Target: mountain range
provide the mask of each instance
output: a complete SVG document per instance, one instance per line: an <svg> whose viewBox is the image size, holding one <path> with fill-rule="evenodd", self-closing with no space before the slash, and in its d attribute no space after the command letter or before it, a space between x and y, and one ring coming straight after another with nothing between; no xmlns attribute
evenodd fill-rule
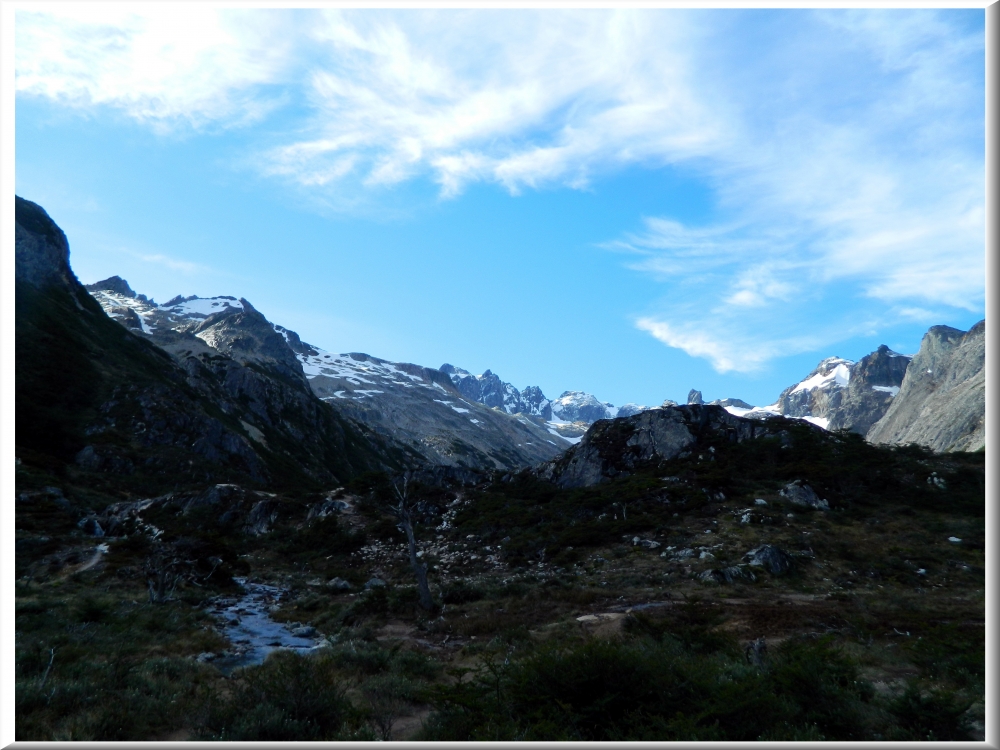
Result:
<svg viewBox="0 0 1000 750"><path fill-rule="evenodd" d="M389 361L362 353L332 353L302 341L295 332L270 321L244 298L179 296L159 305L116 276L82 287L70 268L68 241L40 206L17 197L16 243L18 395L18 446L43 455L70 457L79 470L128 474L169 471L206 480L245 475L265 484L281 477L330 484L365 471L428 464L509 471L552 461L597 423L677 405L669 400L654 408L632 403L617 407L583 391L566 391L551 400L536 385L520 390L489 370L478 376L448 363L437 369ZM824 359L805 379L785 389L771 405L757 407L735 398L712 401L734 416L766 419L773 414L805 420L827 430L848 429L884 443L916 442L940 450L976 450L984 445L985 384L985 322L966 333L938 325L928 332L915 358L882 347L856 362L836 357ZM692 390L688 403L702 403L701 393Z"/></svg>

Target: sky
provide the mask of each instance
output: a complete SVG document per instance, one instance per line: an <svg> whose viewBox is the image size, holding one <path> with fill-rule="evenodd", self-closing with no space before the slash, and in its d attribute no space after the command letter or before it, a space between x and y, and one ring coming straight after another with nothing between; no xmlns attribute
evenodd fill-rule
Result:
<svg viewBox="0 0 1000 750"><path fill-rule="evenodd" d="M159 303L181 294L243 296L271 320L321 348L437 367L446 362L479 374L488 368L519 388L538 384L549 398L579 389L616 404L685 401L689 388L765 406L829 355L858 359L883 344L912 355L931 324L967 329L985 316L985 50L983 10L424 10L261 9L120 3L109 5L20 6L15 18L15 191L44 207L69 237L73 270L85 284L117 274Z"/></svg>

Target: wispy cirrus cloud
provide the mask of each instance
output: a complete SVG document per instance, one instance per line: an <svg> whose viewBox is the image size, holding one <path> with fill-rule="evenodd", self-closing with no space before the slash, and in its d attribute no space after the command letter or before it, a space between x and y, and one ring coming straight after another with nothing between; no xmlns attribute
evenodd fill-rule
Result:
<svg viewBox="0 0 1000 750"><path fill-rule="evenodd" d="M708 162L704 174L715 190L725 222L698 227L659 218L645 219L644 231L627 234L607 245L638 256L628 265L666 283L671 290L655 311L635 324L667 345L709 360L718 371L760 369L770 358L827 347L877 322L884 329L903 321L941 319L951 310L982 311L985 293L984 133L982 93L976 63L982 60L982 28L964 29L933 13L819 13L826 35L813 36L813 56L825 61L820 67L807 62L755 88L754 95L776 101L791 88L797 92L795 104L758 112L735 91L727 106L737 126ZM844 81L828 81L834 68L856 88L844 89ZM868 71L865 77L851 75L856 67Z"/></svg>
<svg viewBox="0 0 1000 750"><path fill-rule="evenodd" d="M280 34L285 21L281 13L216 9L190 5L84 4L20 8L15 17L16 63L15 86L18 94L45 97L80 109L107 105L163 133L180 127L213 128L244 124L259 120L281 102L281 92L267 91L266 86L282 83L292 58L291 41Z"/></svg>
<svg viewBox="0 0 1000 750"><path fill-rule="evenodd" d="M443 198L455 199L473 183L493 183L515 194L557 185L579 190L626 166L679 167L713 192L712 216L696 224L667 210L604 244L626 254L626 265L663 283L666 294L637 317L636 325L667 345L708 360L721 371L753 370L782 355L822 348L878 321L926 320L950 310L981 310L984 303L985 179L982 12L880 11L483 10L479 11L247 11L131 5L84 12L19 10L17 17L17 86L19 94L42 96L79 107L110 106L154 127L207 129L258 122L277 110L247 160L260 173L352 207L359 196L419 179L433 180Z"/></svg>

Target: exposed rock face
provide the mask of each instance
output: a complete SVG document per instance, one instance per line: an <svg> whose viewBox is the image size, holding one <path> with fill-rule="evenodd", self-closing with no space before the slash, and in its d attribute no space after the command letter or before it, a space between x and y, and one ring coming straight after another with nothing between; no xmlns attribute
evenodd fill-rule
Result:
<svg viewBox="0 0 1000 750"><path fill-rule="evenodd" d="M248 490L236 484L217 484L198 492L187 492L171 493L154 498L110 504L97 519L110 528L124 528L129 522L142 524L142 514L151 509L163 509L172 510L182 515L188 515L194 512L204 512L218 524L254 536L268 534L281 513L282 506L271 493Z"/></svg>
<svg viewBox="0 0 1000 750"><path fill-rule="evenodd" d="M784 498L793 504L805 507L809 507L817 509L828 510L829 506L827 500L820 498L810 486L801 482L801 480L797 480L783 487L779 494Z"/></svg>
<svg viewBox="0 0 1000 750"><path fill-rule="evenodd" d="M300 362L286 340L263 315L253 308L247 300L240 298L240 308L230 307L209 316L193 330L194 335L207 343L217 351L227 355L243 365L252 362L269 366L281 374L300 381L305 385L306 381Z"/></svg>
<svg viewBox="0 0 1000 750"><path fill-rule="evenodd" d="M491 371L487 369L481 376L475 376L467 371L445 363L439 370L449 376L455 388L466 398L483 404L491 408L497 408L510 414L529 414L541 417L546 420L551 419L552 414L550 403L537 386L530 386L522 393L512 385L503 381Z"/></svg>
<svg viewBox="0 0 1000 750"><path fill-rule="evenodd" d="M708 405L687 405L645 411L631 417L596 422L586 433L580 443L569 450L562 456L535 469L538 475L563 487L577 487L588 486L630 473L642 466L675 458L687 449L693 449L700 436L708 434L723 435L735 442L766 436L780 435L788 424L781 418L764 421L735 417L721 407Z"/></svg>
<svg viewBox="0 0 1000 750"><path fill-rule="evenodd" d="M567 391L552 402L552 413L563 421L592 423L602 419L615 418L617 413L612 404L600 401L592 395L581 391Z"/></svg>
<svg viewBox="0 0 1000 750"><path fill-rule="evenodd" d="M745 557L751 566L763 567L773 574L778 575L788 572L794 565L795 561L788 553L778 547L771 545L762 545L746 553Z"/></svg>
<svg viewBox="0 0 1000 750"><path fill-rule="evenodd" d="M849 381L846 390L841 392L839 407L829 410L829 430L848 429L863 435L885 414L899 390L910 362L910 357L894 352L882 344L876 351L866 356L850 367Z"/></svg>
<svg viewBox="0 0 1000 750"><path fill-rule="evenodd" d="M38 289L53 283L68 287L79 284L69 265L69 246L65 234L51 219L42 207L32 202L16 196L15 247L15 278Z"/></svg>
<svg viewBox="0 0 1000 750"><path fill-rule="evenodd" d="M850 377L850 369L854 363L836 356L822 360L806 379L795 385L787 388L780 394L777 402L778 412L783 415L797 418L810 417L827 420L840 405Z"/></svg>
<svg viewBox="0 0 1000 750"><path fill-rule="evenodd" d="M116 275L93 284L84 285L88 291L107 291L121 295L130 298L136 298L136 293L129 287L127 281Z"/></svg>
<svg viewBox="0 0 1000 750"><path fill-rule="evenodd" d="M256 416L243 424L250 438L265 447L270 444L261 424L275 422L270 406L276 399L288 408L309 413L322 401L332 410L397 447L409 463L429 462L448 465L490 469L519 469L551 458L572 443L538 423L539 418L509 414L461 396L447 373L406 363L393 363L362 353L332 354L302 341L294 331L271 323L245 299L224 296L209 298L179 296L160 306L121 294L122 284L98 282L91 292L111 318L168 351L194 373L201 366L214 372L235 396L250 398ZM505 385L489 372L490 377L463 379L461 385L483 385ZM307 431L300 431L293 439L309 444ZM270 376L284 384L282 390L271 387Z"/></svg>
<svg viewBox="0 0 1000 750"><path fill-rule="evenodd" d="M920 349L908 368L897 395L883 417L871 427L867 435L869 442L885 444L917 443L939 452L981 450L985 445L985 319L966 332L946 326L933 326L923 338Z"/></svg>
<svg viewBox="0 0 1000 750"><path fill-rule="evenodd" d="M704 404L702 392L698 390L692 389L688 392L687 401L688 404Z"/></svg>
<svg viewBox="0 0 1000 750"><path fill-rule="evenodd" d="M910 359L883 346L856 362L838 357L825 358L803 381L784 389L772 406L754 407L738 399L717 400L710 403L726 407L731 413L752 418L765 418L773 414L805 420L829 430L848 429L863 435L885 413L899 389Z"/></svg>
<svg viewBox="0 0 1000 750"><path fill-rule="evenodd" d="M335 355L317 350L317 356L302 358L310 385L317 395L351 417L369 426L378 433L394 437L426 458L430 463L477 469L519 469L553 458L571 443L553 433L527 415L509 414L499 408L491 408L461 394L446 372L405 363L393 363L362 353Z"/></svg>

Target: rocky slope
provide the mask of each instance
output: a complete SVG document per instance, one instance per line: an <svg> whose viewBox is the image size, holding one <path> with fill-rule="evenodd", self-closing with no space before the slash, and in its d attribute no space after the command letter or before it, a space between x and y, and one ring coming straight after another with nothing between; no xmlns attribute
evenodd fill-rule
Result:
<svg viewBox="0 0 1000 750"><path fill-rule="evenodd" d="M98 486L109 481L117 490L148 491L204 481L243 481L258 485L327 486L368 470L399 467L408 461L406 449L380 438L363 426L343 418L313 395L301 373L288 372L289 363L272 356L265 336L258 341L251 335L231 339L229 355L209 346L193 333L166 328L167 314L156 319L175 356L148 341L149 334L134 335L127 326L150 327L139 306L147 304L117 279L117 316L126 326L115 324L75 277L69 265L69 246L64 234L39 205L16 198L16 443L18 460L41 470L91 475ZM237 313L251 319L250 329L260 328L252 313L240 307ZM250 364L249 350L260 350L260 359Z"/></svg>
<svg viewBox="0 0 1000 750"><path fill-rule="evenodd" d="M732 415L724 407L703 404L651 409L629 417L595 423L587 432L580 443L569 450L562 456L539 467L534 473L564 488L591 486L619 476L628 475L638 468L685 456L694 450L703 450L710 461L715 450L709 443L720 438L727 442L737 442L767 436L779 436L789 441L788 421L782 418L762 420L744 418Z"/></svg>
<svg viewBox="0 0 1000 750"><path fill-rule="evenodd" d="M869 442L885 444L917 443L937 451L975 451L985 447L985 319L966 332L946 326L933 326L923 338L920 349L907 370L897 395L883 417L871 427L867 435Z"/></svg>
<svg viewBox="0 0 1000 750"><path fill-rule="evenodd" d="M801 381L784 389L774 404L757 408L738 399L717 400L710 403L725 407L731 414L752 418L764 418L775 415L801 419L828 430L848 429L863 435L884 415L898 392L910 360L909 356L896 353L884 345L857 362L837 357L830 357L823 360ZM692 391L700 399L701 393Z"/></svg>
<svg viewBox="0 0 1000 750"><path fill-rule="evenodd" d="M223 296L210 298L176 297L160 306L135 292L121 278L115 277L87 286L89 291L111 317L182 360L193 357L210 360L221 355L247 366L261 369L309 391L345 417L404 447L416 459L436 464L510 470L550 459L572 443L538 416L507 413L463 396L445 372L406 363L393 363L361 353L335 354L303 342L295 332L270 322L245 299Z"/></svg>

